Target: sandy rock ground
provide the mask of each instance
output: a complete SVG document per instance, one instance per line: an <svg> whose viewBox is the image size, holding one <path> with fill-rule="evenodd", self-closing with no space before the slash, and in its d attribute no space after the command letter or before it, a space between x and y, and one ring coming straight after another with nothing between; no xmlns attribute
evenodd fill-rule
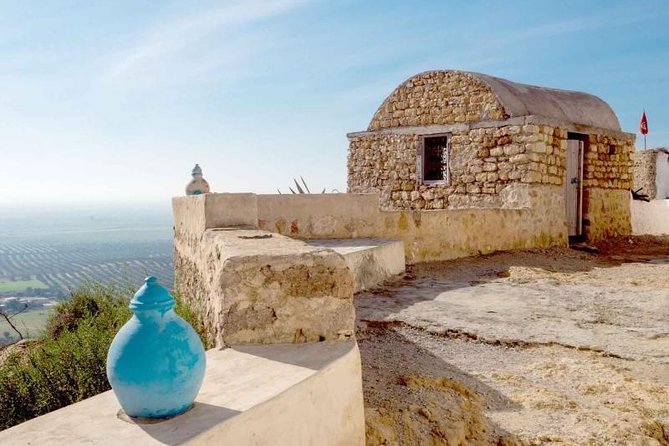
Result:
<svg viewBox="0 0 669 446"><path fill-rule="evenodd" d="M594 253L565 249L521 251L415 266L398 282L356 296L358 326L357 333L362 354L368 445L669 445L669 238L636 237L611 241Z"/></svg>

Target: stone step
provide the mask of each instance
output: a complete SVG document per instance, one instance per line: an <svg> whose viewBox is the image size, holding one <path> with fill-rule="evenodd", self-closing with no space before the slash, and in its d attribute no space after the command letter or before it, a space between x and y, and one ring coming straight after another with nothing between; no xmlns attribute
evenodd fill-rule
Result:
<svg viewBox="0 0 669 446"><path fill-rule="evenodd" d="M370 238L363 239L335 239L311 240L305 241L313 246L323 247L332 249L342 255L354 275L356 292L365 290L378 285L389 279L405 273L405 260L404 245L401 240Z"/></svg>

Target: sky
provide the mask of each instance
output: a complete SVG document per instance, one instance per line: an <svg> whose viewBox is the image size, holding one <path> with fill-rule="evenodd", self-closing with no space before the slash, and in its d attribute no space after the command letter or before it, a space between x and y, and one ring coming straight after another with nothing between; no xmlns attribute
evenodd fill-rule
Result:
<svg viewBox="0 0 669 446"><path fill-rule="evenodd" d="M365 130L375 110L398 84L414 74L430 69L457 69L480 72L519 82L592 93L607 101L617 114L625 131L636 133L643 108L649 119L648 147L669 145L669 1L553 0L516 1L446 0L423 1L367 0L126 1L102 2L57 0L37 2L0 0L0 205L57 205L69 203L168 203L171 196L182 195L194 163L199 163L214 192L286 193L294 177L303 176L311 190L346 191L347 132ZM636 147L644 146L639 134Z"/></svg>

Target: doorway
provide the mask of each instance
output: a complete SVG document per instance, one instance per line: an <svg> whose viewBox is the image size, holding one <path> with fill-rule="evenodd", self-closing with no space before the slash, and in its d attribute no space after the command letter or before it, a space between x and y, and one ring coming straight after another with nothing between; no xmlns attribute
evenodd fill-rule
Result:
<svg viewBox="0 0 669 446"><path fill-rule="evenodd" d="M570 133L568 137L568 145L566 155L565 199L566 211L566 219L569 237L580 237L583 233L583 169L584 149L585 145L584 140L587 135L574 134Z"/></svg>

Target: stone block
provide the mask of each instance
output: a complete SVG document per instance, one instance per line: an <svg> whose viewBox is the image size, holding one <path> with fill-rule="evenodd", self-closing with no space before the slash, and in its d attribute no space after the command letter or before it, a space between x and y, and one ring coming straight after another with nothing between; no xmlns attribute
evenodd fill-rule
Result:
<svg viewBox="0 0 669 446"><path fill-rule="evenodd" d="M351 273L343 257L332 250L310 246L303 242L263 231L226 228L207 230L197 246L175 237L176 289L199 309L211 341L217 346L253 343L282 343L345 339L353 336L354 324L354 310L352 302L354 285Z"/></svg>
<svg viewBox="0 0 669 446"><path fill-rule="evenodd" d="M540 172L536 171L529 171L522 177L521 181L524 183L540 183L542 179L542 175Z"/></svg>
<svg viewBox="0 0 669 446"><path fill-rule="evenodd" d="M510 157L509 161L514 164L524 164L529 162L529 158L528 155L522 153Z"/></svg>
<svg viewBox="0 0 669 446"><path fill-rule="evenodd" d="M490 154L492 157L496 157L501 156L504 154L504 149L501 147L496 147L491 149L490 150Z"/></svg>
<svg viewBox="0 0 669 446"><path fill-rule="evenodd" d="M530 145L528 145L528 149L530 152L539 153L546 153L546 143L543 141L539 141L541 142L536 142Z"/></svg>
<svg viewBox="0 0 669 446"><path fill-rule="evenodd" d="M505 155L510 156L512 156L523 152L524 150L525 149L521 146L516 144L509 144L511 145L505 146L503 150Z"/></svg>
<svg viewBox="0 0 669 446"><path fill-rule="evenodd" d="M481 193L481 188L474 184L468 184L466 187L466 192L469 193L473 194L477 194Z"/></svg>

